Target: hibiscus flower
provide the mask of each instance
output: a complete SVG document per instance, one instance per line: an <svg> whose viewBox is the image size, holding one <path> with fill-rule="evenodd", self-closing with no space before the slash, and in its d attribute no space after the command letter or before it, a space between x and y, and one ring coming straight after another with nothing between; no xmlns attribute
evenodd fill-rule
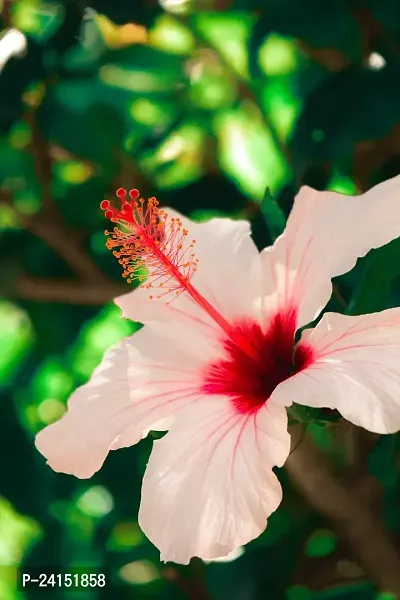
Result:
<svg viewBox="0 0 400 600"><path fill-rule="evenodd" d="M282 490L273 468L283 466L291 448L286 409L294 402L311 407L335 408L347 420L376 433L391 433L400 429L400 308L359 316L325 313L315 328L305 330L295 345L296 331L317 319L332 293L331 279L353 268L358 258L400 236L400 176L379 185L362 196L350 197L303 187L296 198L284 232L272 246L259 253L251 239L249 222L216 218L200 225L172 211L159 210L157 200L142 201L136 191L117 190L122 206L113 209L107 200L101 205L115 226L108 239L129 280L147 270L147 278L138 288L114 300L126 318L144 323L143 329L110 348L88 382L72 394L65 416L39 433L35 444L54 470L87 479L100 469L109 451L135 444L150 430L169 430L162 439L155 441L143 482L139 524L147 536L160 550L162 560L186 564L194 555L208 560L222 557L258 536L264 529L268 518L281 502Z"/></svg>

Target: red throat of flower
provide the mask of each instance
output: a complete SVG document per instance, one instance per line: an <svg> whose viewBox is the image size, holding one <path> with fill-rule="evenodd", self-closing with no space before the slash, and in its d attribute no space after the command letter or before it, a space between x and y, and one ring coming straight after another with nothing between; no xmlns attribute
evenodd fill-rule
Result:
<svg viewBox="0 0 400 600"><path fill-rule="evenodd" d="M199 261L193 250L196 242L189 237L189 233L179 218L170 218L165 210L159 208L159 204L154 196L145 201L136 189L130 190L128 195L125 189L120 188L115 192L122 205L118 208L112 207L108 200L103 200L99 206L105 211L105 217L115 224L113 230L105 232L108 237L107 246L114 254L123 268L123 276L129 282L138 279L142 287L155 291L149 294L149 299L166 299L170 302L185 291L226 333L230 333L230 325L191 283L191 278L197 270Z"/></svg>
<svg viewBox="0 0 400 600"><path fill-rule="evenodd" d="M105 216L115 225L112 231L105 231L108 236L107 246L118 259L124 270L122 275L130 282L137 278L143 287L150 290L150 299L166 299L170 302L184 292L223 329L223 357L208 364L204 371L202 390L205 394L229 396L237 413L251 414L265 404L277 385L309 364L312 359L312 351L303 345L294 350L294 338L296 326L296 310L290 309L272 316L268 327L265 331L252 319L229 323L190 282L200 263L194 252L195 240L191 239L180 218L171 218L164 209L159 209L157 200L153 197L146 201L140 198L138 190L130 190L129 194L123 189L118 189L116 194L121 204L120 208L113 208L108 200L103 200L101 207L105 212Z"/></svg>

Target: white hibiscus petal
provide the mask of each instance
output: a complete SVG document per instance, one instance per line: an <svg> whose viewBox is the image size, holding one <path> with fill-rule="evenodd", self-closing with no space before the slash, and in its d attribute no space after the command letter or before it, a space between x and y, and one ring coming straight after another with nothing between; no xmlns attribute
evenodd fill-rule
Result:
<svg viewBox="0 0 400 600"><path fill-rule="evenodd" d="M170 430L162 439L155 442L143 482L139 524L147 536L161 550L161 560L186 564L194 555L209 560L228 555L231 551L255 538L264 530L268 516L278 508L282 495L281 487L272 469L276 465L281 466L288 456L290 445L285 409L270 402L255 414L245 416L237 414L230 400L221 396L204 398L193 407L180 412Z"/></svg>
<svg viewBox="0 0 400 600"><path fill-rule="evenodd" d="M212 355L213 350L200 334L195 339L191 330L173 331L175 338L145 327L133 336L124 340L109 350L89 381L74 392L68 402L68 410L62 418L39 433L36 438L36 445L55 471L71 474L81 478L89 477L100 468L110 450L133 445L153 428L169 426L171 416L183 406L196 400L199 386L199 374L206 357Z"/></svg>
<svg viewBox="0 0 400 600"><path fill-rule="evenodd" d="M272 400L288 405L288 400L311 407L325 407L338 410L344 418L359 426L376 433L392 433L400 430L400 308L395 308L377 313L353 317L332 313L326 313L316 328L304 331L298 348L311 348L313 359L308 367L279 385L272 395Z"/></svg>
<svg viewBox="0 0 400 600"><path fill-rule="evenodd" d="M261 289L261 275L259 254L250 236L250 226L247 221L216 218L204 223L195 223L172 210L167 208L168 215L182 220L184 228L188 229L190 238L196 240L194 251L199 261L198 268L190 281L210 304L228 320L246 313L252 313L256 299L260 297ZM209 315L185 292L171 302L160 300L149 301L149 289L139 288L114 300L121 309L125 317L147 324L174 319L183 324L202 324L206 333L219 328Z"/></svg>
<svg viewBox="0 0 400 600"><path fill-rule="evenodd" d="M363 256L370 250L381 246L400 236L400 175L375 187L362 196L350 197L331 192L319 192L308 187L303 187L297 196L285 230L272 247L265 249L261 254L264 279L264 303L267 311L274 314L280 309L297 309L297 326L301 327L313 321L327 303L332 291L331 279L348 271L353 268L358 258Z"/></svg>

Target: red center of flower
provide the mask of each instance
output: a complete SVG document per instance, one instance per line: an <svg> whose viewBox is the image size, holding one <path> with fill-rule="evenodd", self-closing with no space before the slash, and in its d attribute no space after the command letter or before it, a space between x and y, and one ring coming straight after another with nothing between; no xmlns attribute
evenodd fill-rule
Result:
<svg viewBox="0 0 400 600"><path fill-rule="evenodd" d="M279 314L272 320L265 331L256 321L243 320L232 324L191 284L191 278L197 270L199 262L193 251L195 240L191 240L179 217L169 217L165 210L158 208L158 202L154 197L144 201L136 190L127 191L121 188L115 192L121 203L121 207L113 208L108 200L102 200L101 205L106 217L115 225L112 231L107 231L108 239L107 244L124 268L123 275L130 282L136 277L143 287L156 292L149 295L149 299L175 298L185 292L221 329L224 335L222 358L208 365L205 371L203 389L204 393L228 395L239 413L246 414L256 411L267 401L275 388L290 376L308 366L312 359L312 350L304 345L294 347L296 324L296 314L294 310Z"/></svg>
<svg viewBox="0 0 400 600"><path fill-rule="evenodd" d="M277 385L296 373L308 366L312 359L312 349L304 345L294 346L294 340L296 324L296 316L294 310L283 314L278 314L270 323L265 332L258 323L245 321L232 326L231 334L224 342L224 357L208 365L205 371L203 389L206 393L227 395L231 397L232 401L239 413L246 414L256 411L267 401Z"/></svg>

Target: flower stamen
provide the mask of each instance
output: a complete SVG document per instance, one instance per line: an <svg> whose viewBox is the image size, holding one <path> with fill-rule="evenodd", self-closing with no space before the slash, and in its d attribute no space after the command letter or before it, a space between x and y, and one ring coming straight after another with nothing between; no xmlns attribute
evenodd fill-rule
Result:
<svg viewBox="0 0 400 600"><path fill-rule="evenodd" d="M166 299L170 302L185 292L220 325L225 332L230 332L230 325L190 282L198 268L199 260L193 251L196 241L190 238L187 230L179 217L169 217L165 210L159 208L159 202L153 196L146 201L140 197L139 191L135 189L129 190L129 199L126 189L120 188L115 192L121 203L121 208L112 207L109 200L103 200L99 206L105 211L105 217L115 224L113 230L104 232L108 236L107 248L111 250L123 268L123 276L130 283L136 279L140 282L140 287L155 291L149 295L149 299Z"/></svg>

